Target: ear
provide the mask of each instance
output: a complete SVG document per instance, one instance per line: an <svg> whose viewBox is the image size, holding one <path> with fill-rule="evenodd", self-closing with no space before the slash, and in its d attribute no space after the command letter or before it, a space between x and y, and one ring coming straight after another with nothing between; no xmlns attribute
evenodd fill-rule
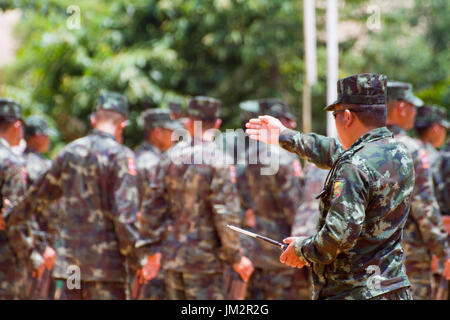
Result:
<svg viewBox="0 0 450 320"><path fill-rule="evenodd" d="M344 128L349 128L354 121L354 116L348 109L344 111L344 115L343 119L344 123Z"/></svg>
<svg viewBox="0 0 450 320"><path fill-rule="evenodd" d="M185 118L183 121L183 125L186 130L190 130L188 129L192 126L193 120L191 118Z"/></svg>
<svg viewBox="0 0 450 320"><path fill-rule="evenodd" d="M91 126L95 128L97 123L96 119L94 115L92 115L91 114L90 119Z"/></svg>
<svg viewBox="0 0 450 320"><path fill-rule="evenodd" d="M398 102L397 106L398 114L403 117L406 115L406 105L403 101L399 101L401 102Z"/></svg>
<svg viewBox="0 0 450 320"><path fill-rule="evenodd" d="M21 127L22 127L22 122L19 120L18 120L14 122L13 126L17 129Z"/></svg>
<svg viewBox="0 0 450 320"><path fill-rule="evenodd" d="M223 121L219 118L217 118L214 125L214 129L219 129L220 126L222 122Z"/></svg>

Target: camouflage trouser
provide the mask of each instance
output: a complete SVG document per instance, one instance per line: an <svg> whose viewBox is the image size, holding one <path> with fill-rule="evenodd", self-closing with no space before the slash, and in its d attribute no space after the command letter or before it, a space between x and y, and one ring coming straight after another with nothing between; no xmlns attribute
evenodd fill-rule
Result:
<svg viewBox="0 0 450 320"><path fill-rule="evenodd" d="M224 290L224 284L223 273L213 273L209 274L201 273L197 273L179 272L171 270L167 270L165 280L166 290L168 299L175 300L223 300L225 295Z"/></svg>
<svg viewBox="0 0 450 320"><path fill-rule="evenodd" d="M247 291L247 299L258 300L290 300L295 299L296 294L294 292L293 281L294 279L295 269L275 270L267 270L256 268L249 281Z"/></svg>
<svg viewBox="0 0 450 320"><path fill-rule="evenodd" d="M294 273L292 287L293 285L292 299L297 300L312 300L312 293L313 289L312 278L312 269L308 267L304 267L300 269L295 269Z"/></svg>
<svg viewBox="0 0 450 320"><path fill-rule="evenodd" d="M160 270L156 278L155 278L143 285L139 289L136 295L137 296L133 296L133 286L135 278L131 276L132 280L130 291L131 295L130 299L135 300L135 299L140 300L166 300L165 279L165 274L163 270Z"/></svg>
<svg viewBox="0 0 450 320"><path fill-rule="evenodd" d="M41 278L39 279L32 278L29 273L28 276L27 285L25 289L25 295L26 299L38 300L42 300L53 299L54 293L52 290L52 285L54 281L51 276L51 271L46 269L43 274Z"/></svg>
<svg viewBox="0 0 450 320"><path fill-rule="evenodd" d="M433 274L429 262L421 263L423 262L406 262L406 269L407 275L411 283L412 295L414 300L432 300L434 292L434 283Z"/></svg>
<svg viewBox="0 0 450 320"><path fill-rule="evenodd" d="M29 280L25 268L19 264L13 264L13 265L5 263L5 265L0 265L0 300L24 299L28 299L25 293L25 287Z"/></svg>
<svg viewBox="0 0 450 320"><path fill-rule="evenodd" d="M60 297L61 300L124 300L126 296L125 293L125 284L120 282L112 282L88 281L90 282L81 281L80 285L81 289L69 289L65 284Z"/></svg>
<svg viewBox="0 0 450 320"><path fill-rule="evenodd" d="M410 289L408 288L402 288L395 290L372 298L369 300L413 300Z"/></svg>

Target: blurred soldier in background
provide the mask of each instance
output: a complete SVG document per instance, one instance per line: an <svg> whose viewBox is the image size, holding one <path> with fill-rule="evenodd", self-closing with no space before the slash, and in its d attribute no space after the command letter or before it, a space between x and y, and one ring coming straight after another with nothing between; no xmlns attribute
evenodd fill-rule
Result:
<svg viewBox="0 0 450 320"><path fill-rule="evenodd" d="M438 191L441 184L445 177L439 169L443 156L435 149L442 146L445 142L447 130L450 128L450 124L447 120L446 110L442 107L433 105L426 105L420 108L419 107L415 120L415 129L418 134L420 139L424 145L428 156L430 170L432 175L434 188L437 200L441 210L441 215L443 211L441 207L442 203L442 196ZM437 289L436 299L446 299L448 294L448 285L446 280L441 275L443 266L434 255L433 257L432 269L435 275L435 285ZM443 217L444 227L445 225L445 221Z"/></svg>
<svg viewBox="0 0 450 320"><path fill-rule="evenodd" d="M444 177L440 171L439 168L441 160L441 154L436 149L444 145L446 138L447 130L450 129L450 124L447 120L446 110L442 107L433 105L427 105L418 109L415 121L415 129L417 132L426 149L429 162L429 166L432 173L433 181L436 190Z"/></svg>
<svg viewBox="0 0 450 320"><path fill-rule="evenodd" d="M319 213L319 205L320 201L316 198L321 192L327 176L328 170L324 170L319 168L311 162L307 162L303 174L300 199L300 205L296 211L292 228L291 235L297 237L308 237L315 234L317 232L317 228ZM296 270L293 284L298 295L298 299L304 300L308 300L312 299L312 272L310 268L302 268Z"/></svg>
<svg viewBox="0 0 450 320"><path fill-rule="evenodd" d="M151 186L155 179L157 165L162 161L165 152L172 146L173 142L171 138L172 132L177 129L183 129L183 126L177 121L171 119L169 110L157 109L148 109L142 113L141 117L144 124L145 136L145 140L135 151L138 182L138 190L140 202L139 223L146 219L151 213L146 206L142 206L142 200L146 193L152 192ZM164 283L164 276L163 272L159 272L156 278L152 280L144 286L140 288L140 292L136 292L132 294L132 298L147 299L157 300L166 298ZM161 250L155 247L156 256L154 256L155 261L161 261ZM141 235L145 234L146 230L141 228Z"/></svg>
<svg viewBox="0 0 450 320"><path fill-rule="evenodd" d="M0 98L0 211L0 299L6 299L27 298L24 294L27 277L27 273L23 263L27 266L29 271L34 271L33 276L38 276L36 270L43 270L44 263L40 254L28 240L30 236L27 223L23 223L10 228L6 228L4 215L6 210L10 208L23 196L26 186L26 173L23 161L12 151L11 146L17 145L23 137L23 132L22 113L21 106L15 101L10 99Z"/></svg>
<svg viewBox="0 0 450 320"><path fill-rule="evenodd" d="M32 220L28 222L33 224L34 237L38 242L37 244L46 257L51 258L51 263L47 266L41 279L30 282L27 295L31 299L44 299L51 298L54 294L54 282L51 277L51 271L56 254L54 250L57 230L58 211L57 204L53 204L50 209L48 222L41 217L33 215ZM26 148L23 155L25 161L27 176L27 189L41 176L51 167L51 160L45 158L42 154L48 152L50 145L50 136L56 136L56 131L50 128L43 118L36 116L29 116L25 121L25 130ZM45 232L39 231L44 229ZM47 222L50 224L48 227Z"/></svg>
<svg viewBox="0 0 450 320"><path fill-rule="evenodd" d="M251 261L243 255L238 235L226 227L227 224L240 225L239 206L236 192L234 166L228 165L223 150L219 149L212 140L221 134L217 130L222 122L218 117L220 101L207 97L193 97L189 102L185 124L186 131L182 141L169 150L169 156L157 169L157 179L153 186L154 190L149 195L150 199L143 199L143 204L151 214L153 221L148 221L147 226L143 225L144 230L152 230L153 236L149 238L163 249L162 254L165 258L163 267L166 272L166 288L169 299L225 299L225 293L223 273L226 266L231 266L246 282L254 270Z"/></svg>
<svg viewBox="0 0 450 320"><path fill-rule="evenodd" d="M249 226L251 231L276 239L281 239L290 235L294 214L299 205L300 191L301 165L296 156L278 147L252 141L249 145L245 157L247 161L244 168L240 169L237 177L241 202L246 213L245 225ZM296 271L281 264L278 260L280 253L279 249L260 241L249 242L250 258L255 264L255 272L249 282L247 298L261 300L272 299L297 299L298 297L293 289L292 282ZM253 113L270 114L282 118L286 124L295 126L295 122L287 104L283 101L276 99L266 99L253 102ZM270 167L275 170L265 175L263 170ZM240 107L249 109L251 102L247 102Z"/></svg>
<svg viewBox="0 0 450 320"><path fill-rule="evenodd" d="M388 100L387 119L388 128L393 132L396 139L406 145L413 159L415 176L415 183L413 193L411 197L411 209L404 230L403 243L406 255L406 269L408 277L412 285L413 299L432 299L435 290L431 268L431 253L435 254L443 263L450 264L450 255L447 239L447 235L444 230L441 217L433 188L429 160L424 147L421 142L408 136L406 130L412 129L417 111L423 104L421 100L413 95L411 84L398 82L387 82L387 96Z"/></svg>
<svg viewBox="0 0 450 320"><path fill-rule="evenodd" d="M441 159L438 168L438 172L440 172L442 178L439 182L436 187L436 191L438 200L442 214L448 217L450 216L450 139L444 148L440 151Z"/></svg>
<svg viewBox="0 0 450 320"><path fill-rule="evenodd" d="M91 117L91 123L94 129L90 134L71 143L63 149L45 175L41 176L29 190L26 195L10 213L5 221L7 228L29 219L32 214L41 215L45 217L48 213L47 209L52 201L62 199L62 210L60 235L61 245L58 249L56 265L53 276L68 281L61 298L67 299L124 299L126 295L125 289L126 273L125 264L129 261L132 271L137 270L137 276L144 281L152 276L151 270L145 268L147 260L143 253L143 247L149 242L144 239L139 241L137 227L138 197L136 185L136 169L133 151L121 145L123 131L127 123L128 103L125 97L115 92L102 91L98 100L95 111Z"/></svg>

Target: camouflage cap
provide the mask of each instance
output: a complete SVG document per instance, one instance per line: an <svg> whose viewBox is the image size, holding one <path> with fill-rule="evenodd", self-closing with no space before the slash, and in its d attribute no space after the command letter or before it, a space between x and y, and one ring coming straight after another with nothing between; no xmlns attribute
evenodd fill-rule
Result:
<svg viewBox="0 0 450 320"><path fill-rule="evenodd" d="M416 107L420 107L424 104L422 100L415 96L412 91L412 84L408 83L400 82L389 81L387 84L387 102L400 101L405 101L411 103Z"/></svg>
<svg viewBox="0 0 450 320"><path fill-rule="evenodd" d="M261 99L263 100L259 100L259 103L260 109L263 114L267 114L277 118L286 118L290 120L295 120L295 116L292 113L289 106L286 102L279 99Z"/></svg>
<svg viewBox="0 0 450 320"><path fill-rule="evenodd" d="M13 99L5 98L0 98L0 117L3 118L22 120L22 109L20 104L14 100Z"/></svg>
<svg viewBox="0 0 450 320"><path fill-rule="evenodd" d="M254 100L249 100L247 101L242 102L239 104L241 121L246 122L250 119L256 117L261 114L259 105L258 101Z"/></svg>
<svg viewBox="0 0 450 320"><path fill-rule="evenodd" d="M56 130L53 130L55 129L49 127L46 121L42 118L38 116L33 115L28 117L27 117L24 122L25 122L25 133L26 137L29 137L38 134L43 134L49 136L56 136L57 134Z"/></svg>
<svg viewBox="0 0 450 320"><path fill-rule="evenodd" d="M324 109L327 111L333 111L338 103L345 103L359 105L386 105L386 88L387 76L380 74L374 74L366 73L362 74L353 75L343 79L339 79L337 83L337 92L338 96L336 101Z"/></svg>
<svg viewBox="0 0 450 320"><path fill-rule="evenodd" d="M141 116L143 120L145 129L150 130L157 127L160 127L172 130L181 129L184 127L182 125L179 121L171 119L170 114L171 116L171 111L162 109L148 109L142 112Z"/></svg>
<svg viewBox="0 0 450 320"><path fill-rule="evenodd" d="M106 91L108 90L102 90L98 99L97 102L96 110L100 109L105 110L109 110L117 112L121 114L127 118L129 108L128 99L124 96L116 92Z"/></svg>
<svg viewBox="0 0 450 320"><path fill-rule="evenodd" d="M172 119L178 119L183 117L183 110L182 105L180 102L174 101L170 101L172 102L169 102L170 115Z"/></svg>
<svg viewBox="0 0 450 320"><path fill-rule="evenodd" d="M447 112L445 108L435 105L425 105L417 110L417 114L415 120L415 127L417 128L421 127L425 127L434 123L438 123L448 129L450 129L450 123L447 119Z"/></svg>
<svg viewBox="0 0 450 320"><path fill-rule="evenodd" d="M221 102L218 100L210 97L200 96L195 96L197 97L190 98L188 104L187 114L189 117L198 118L204 120L214 120L218 118L221 105Z"/></svg>

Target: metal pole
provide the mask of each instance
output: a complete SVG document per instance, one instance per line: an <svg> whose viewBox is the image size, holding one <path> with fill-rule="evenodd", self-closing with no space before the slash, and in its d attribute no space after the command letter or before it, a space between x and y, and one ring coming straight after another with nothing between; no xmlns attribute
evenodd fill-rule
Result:
<svg viewBox="0 0 450 320"><path fill-rule="evenodd" d="M327 0L327 10L326 14L327 18L326 28L327 34L327 104L331 104L336 100L337 96L338 65L338 11L337 0ZM327 111L327 135L331 137L337 137L337 133L333 117L331 113Z"/></svg>
<svg viewBox="0 0 450 320"><path fill-rule="evenodd" d="M304 26L305 59L305 69L306 73L304 78L303 93L302 120L303 120L302 127L303 132L310 132L312 127L311 112L311 86L317 82L316 36L315 17L315 0L303 0Z"/></svg>

